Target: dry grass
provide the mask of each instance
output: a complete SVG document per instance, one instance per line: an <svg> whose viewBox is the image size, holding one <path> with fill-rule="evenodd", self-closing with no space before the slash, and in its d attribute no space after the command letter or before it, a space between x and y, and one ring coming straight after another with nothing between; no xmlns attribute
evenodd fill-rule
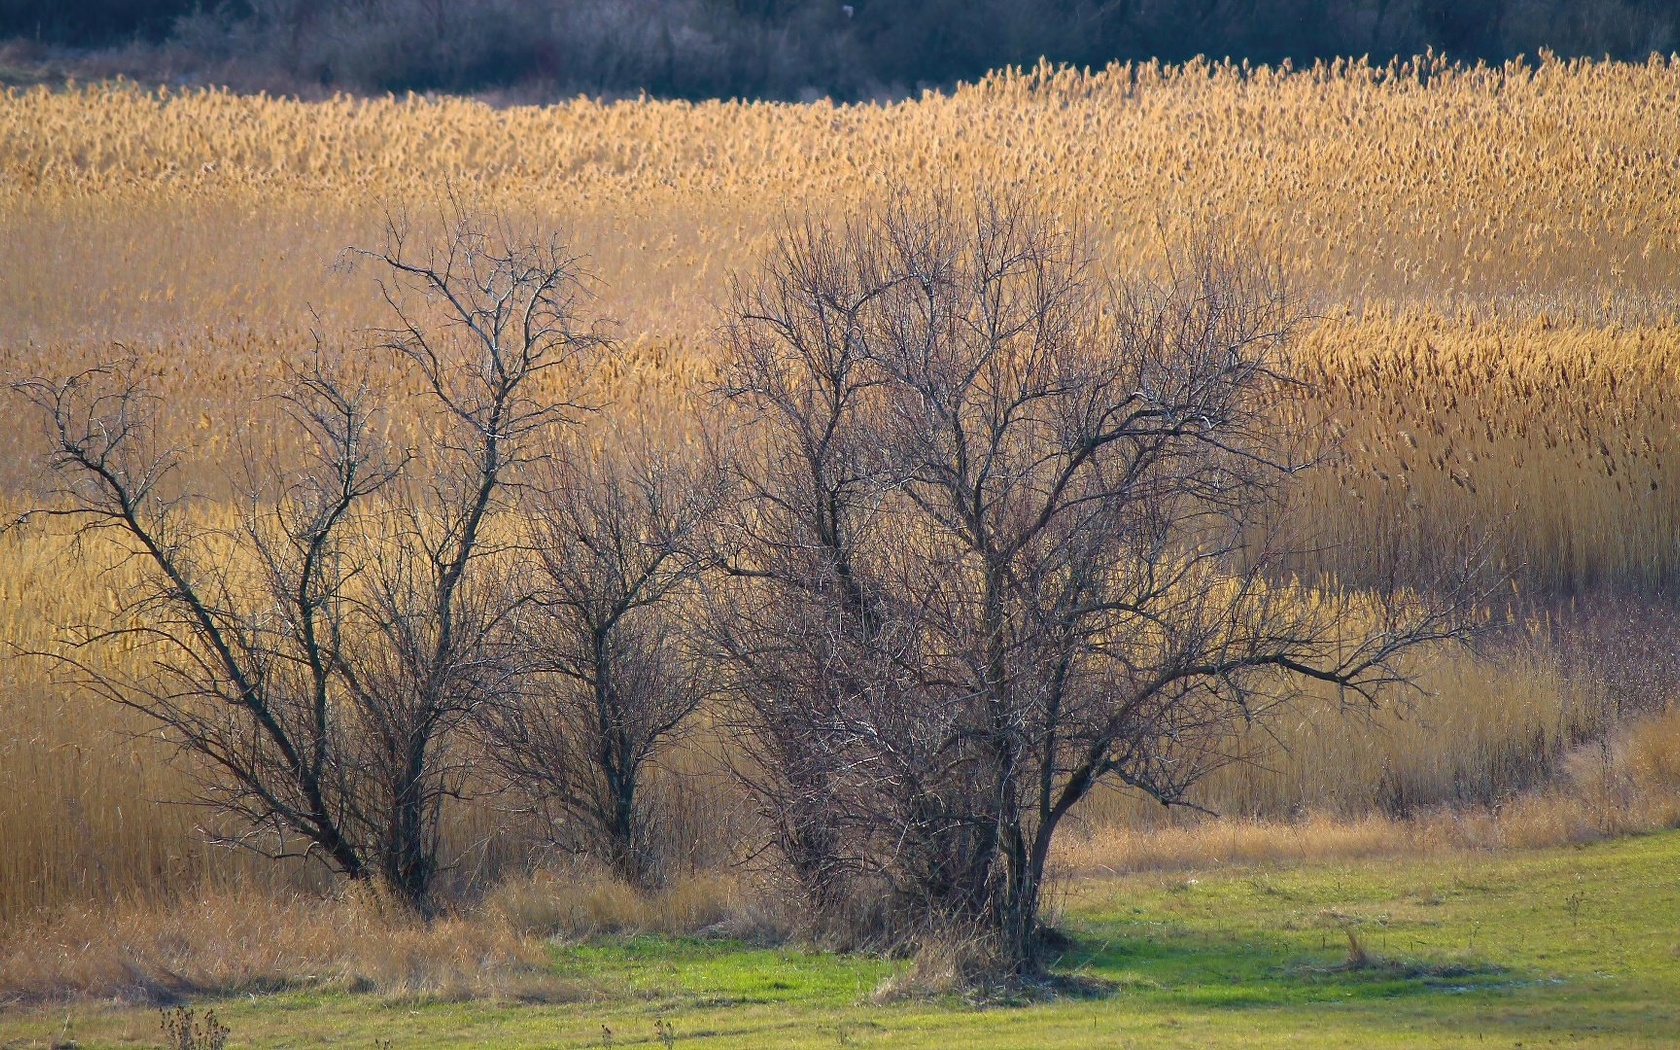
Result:
<svg viewBox="0 0 1680 1050"><path fill-rule="evenodd" d="M1314 522L1320 565L1351 579L1424 578L1476 543L1526 591L1579 593L1601 588L1657 589L1680 583L1680 499L1680 329L1673 325L1589 326L1544 315L1522 319L1470 313L1450 318L1431 312L1372 310L1360 317L1322 323L1310 336L1303 352L1339 443L1330 468L1310 478L1297 503L1301 515Z"/></svg>
<svg viewBox="0 0 1680 1050"><path fill-rule="evenodd" d="M152 898L64 907L0 926L0 1003L100 999L155 1003L301 987L358 991L395 999L490 999L560 1002L589 997L598 989L555 977L548 965L548 942L641 934L726 936L772 944L787 935L771 898L734 879L713 876L686 881L655 895L644 894L596 873L574 870L506 880L481 902L430 924L415 919L396 905L356 889L334 896L309 895L271 888L238 888L167 900Z"/></svg>
<svg viewBox="0 0 1680 1050"><path fill-rule="evenodd" d="M1664 606L1644 603L1580 603L1552 617L1537 617L1483 644L1479 651L1450 650L1417 666L1417 691L1392 693L1381 710L1351 704L1335 693L1307 695L1267 728L1235 743L1233 753L1247 758L1215 772L1198 790L1197 802L1221 814L1238 819L1287 822L1309 812L1346 822L1374 812L1400 817L1439 805L1488 806L1537 787L1563 772L1563 756L1584 742L1600 740L1626 718L1665 710L1680 698L1674 675L1680 630ZM1160 805L1116 789L1099 793L1082 805L1079 817L1089 824L1151 829L1165 819Z"/></svg>
<svg viewBox="0 0 1680 1050"><path fill-rule="evenodd" d="M1602 741L1576 749L1567 756L1565 776L1547 787L1480 807L1436 807L1404 819L1377 813L1342 819L1320 812L1293 821L1184 819L1147 828L1106 820L1063 838L1053 864L1063 877L1088 877L1157 870L1170 871L1221 866L1436 854L1455 850L1526 849L1594 841L1621 834L1680 826L1680 708L1633 722Z"/></svg>
<svg viewBox="0 0 1680 1050"><path fill-rule="evenodd" d="M0 994L29 1002L81 997L135 1002L168 1002L187 997L263 992L298 986L350 989L397 997L453 998L504 995L580 996L586 989L541 987L542 944L504 925L467 918L446 919L428 925L402 917L376 901L352 895L335 900L250 890L225 892L163 904L154 900L102 906L80 906L7 927L0 956Z"/></svg>
<svg viewBox="0 0 1680 1050"><path fill-rule="evenodd" d="M304 103L210 91L147 92L126 85L10 93L0 111L0 172L5 197L48 222L87 216L94 201L161 216L158 232L190 235L153 208L171 201L210 205L214 224L281 225L293 232L273 246L292 247L324 223L292 222L286 204L304 198L351 208L435 199L444 185L557 214L630 218L630 243L667 229L675 250L659 262L681 269L754 236L790 202L857 203L892 177L919 176L960 186L1023 182L1080 209L1124 251L1153 245L1158 222L1174 234L1219 217L1280 248L1296 271L1348 296L1561 293L1595 304L1601 292L1664 292L1676 249L1675 186L1664 170L1680 65L1574 62L1464 70L1430 60L1398 68L1346 64L1296 73L1217 66L1122 65L1094 73L1040 68L895 105L637 102L500 108L465 99L349 99Z"/></svg>
<svg viewBox="0 0 1680 1050"><path fill-rule="evenodd" d="M627 371L687 381L704 374L704 347L729 271L750 266L779 220L807 205L830 213L878 198L882 184L909 179L961 187L1014 185L1084 220L1105 254L1147 270L1165 245L1215 225L1275 256L1322 320L1303 350L1347 453L1302 496L1301 516L1322 525L1315 538L1362 554L1331 566L1360 574L1460 544L1465 525L1493 533L1493 553L1528 586L1676 583L1673 437L1680 382L1680 335L1672 277L1680 263L1680 203L1670 163L1680 64L1552 63L1494 68L1344 66L1291 73L1198 65L1001 74L955 92L887 106L623 102L499 108L461 99L289 101L214 92L152 93L121 85L0 96L0 243L30 263L0 272L0 362L26 373L105 353L119 340L157 365L177 437L225 451L246 395L307 343L310 326L338 339L380 319L369 275L339 268L343 246L376 242L383 208L422 213L447 190L571 232L601 278L601 306L636 349ZM1 436L0 483L16 485L25 457L16 432Z"/></svg>
<svg viewBox="0 0 1680 1050"><path fill-rule="evenodd" d="M251 400L320 332L338 342L380 319L370 273L341 266L344 245L376 243L384 210L424 212L448 191L569 232L598 274L601 312L617 319L628 351L600 380L615 400L694 388L709 374L708 339L729 272L750 267L782 217L808 206L831 214L875 199L889 182L1019 188L1086 223L1101 251L1130 268L1156 266L1163 246L1215 225L1278 259L1318 318L1300 349L1340 448L1295 497L1292 514L1325 549L1303 567L1349 579L1424 577L1478 533L1517 582L1516 602L1599 588L1655 590L1679 585L1680 325L1672 275L1680 268L1680 183L1673 164L1680 61L1637 65L1579 62L1489 68L1341 66L1289 73L1197 65L1001 74L951 93L885 106L635 102L499 108L461 99L291 100L104 86L0 95L0 249L28 263L0 269L0 376L51 372L125 348L152 367L170 407L165 437L195 450L208 486L249 424ZM320 889L317 874L203 846L199 812L163 803L184 794L165 747L125 716L63 692L34 662L0 662L0 921L59 903L124 896ZM1299 812L1336 814L1332 839L1403 825L1363 813L1497 799L1556 772L1558 753L1605 729L1622 704L1539 643L1496 661L1455 656L1423 670L1433 697L1365 722L1308 703L1260 767L1234 768L1209 785L1207 801L1222 812L1280 822ZM29 649L49 640L48 625L100 613L118 583L68 556L62 536L36 532L0 537L0 638ZM0 502L13 506L30 470L28 429L0 427ZM1105 798L1089 808L1091 822L1145 828L1155 820L1132 801ZM467 806L451 818L463 853L492 814ZM1156 848L1210 831L1165 829Z"/></svg>

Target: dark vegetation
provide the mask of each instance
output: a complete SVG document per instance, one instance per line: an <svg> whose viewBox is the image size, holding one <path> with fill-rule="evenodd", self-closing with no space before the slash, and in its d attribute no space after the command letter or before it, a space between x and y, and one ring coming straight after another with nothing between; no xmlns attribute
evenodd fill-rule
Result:
<svg viewBox="0 0 1680 1050"><path fill-rule="evenodd" d="M291 92L511 89L518 97L551 98L577 94L794 98L827 95L843 99L895 96L982 75L1000 66L1052 62L1099 66L1114 60L1184 60L1200 55L1270 64L1367 55L1379 62L1432 49L1455 59L1499 61L1548 49L1562 55L1640 59L1680 47L1680 9L1666 0L925 0L917 2L814 0L70 0L0 0L0 39L13 38L9 65L84 75L124 73L144 81L169 80Z"/></svg>

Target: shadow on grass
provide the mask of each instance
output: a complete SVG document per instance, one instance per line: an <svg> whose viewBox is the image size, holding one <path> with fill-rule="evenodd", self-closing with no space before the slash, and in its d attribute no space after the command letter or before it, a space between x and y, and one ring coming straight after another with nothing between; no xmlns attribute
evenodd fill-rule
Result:
<svg viewBox="0 0 1680 1050"><path fill-rule="evenodd" d="M1511 971L1490 964L1367 956L1356 965L1334 950L1315 951L1283 936L1224 937L1177 924L1119 922L1080 928L1042 981L969 1000L970 1005L1004 1007L1060 1000L1097 1000L1120 996L1172 1006L1234 1009L1370 1001L1495 989L1510 985ZM553 959L558 974L595 980L610 997L661 1003L676 1009L778 1004L843 1007L860 1003L901 965L878 958L785 948L769 949L726 940L647 936L558 948Z"/></svg>
<svg viewBox="0 0 1680 1050"><path fill-rule="evenodd" d="M1177 1005L1222 1008L1282 1007L1315 1003L1394 999L1399 997L1462 992L1499 987L1511 979L1510 970L1489 963L1396 958L1307 950L1298 939L1251 934L1228 938L1173 924L1119 923L1080 931L1070 948L1051 968L1064 983L1085 982L1082 999L1103 988L1110 994L1163 999Z"/></svg>

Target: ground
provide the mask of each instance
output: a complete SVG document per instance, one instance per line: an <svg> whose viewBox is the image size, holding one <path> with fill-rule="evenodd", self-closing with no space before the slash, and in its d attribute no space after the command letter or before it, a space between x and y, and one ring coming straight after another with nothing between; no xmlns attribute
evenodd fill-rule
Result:
<svg viewBox="0 0 1680 1050"><path fill-rule="evenodd" d="M737 1047L1420 1047L1680 1046L1680 830L1564 849L1141 875L1083 881L1066 889L1058 911L1073 944L1055 967L1067 986L1087 991L1043 1002L974 1004L953 997L875 1005L871 996L899 963L719 941L641 939L554 948L546 1002L395 1002L364 995L291 993L208 1004L232 1032L229 1047L487 1047L692 1046ZM156 1010L80 1005L0 1013L0 1045L44 1047L68 1034L84 1048L162 1044ZM1366 960L1353 966L1349 930Z"/></svg>

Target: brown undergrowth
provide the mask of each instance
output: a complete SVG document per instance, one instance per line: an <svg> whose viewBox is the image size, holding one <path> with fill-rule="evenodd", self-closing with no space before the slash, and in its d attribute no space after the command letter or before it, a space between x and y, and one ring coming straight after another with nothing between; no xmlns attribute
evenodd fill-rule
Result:
<svg viewBox="0 0 1680 1050"><path fill-rule="evenodd" d="M1680 707L1633 722L1599 741L1573 749L1562 758L1562 774L1544 786L1489 805L1433 807L1402 818L1376 812L1348 819L1315 812L1296 820L1192 819L1146 827L1109 823L1071 831L1056 853L1058 875L1065 879L1100 877L1155 870L1181 870L1229 865L1284 864L1342 859L1439 854L1456 850L1525 849L1590 842L1619 835L1680 826Z"/></svg>
<svg viewBox="0 0 1680 1050"><path fill-rule="evenodd" d="M0 926L0 1005L85 1000L156 1003L307 987L364 992L395 1000L478 999L555 1002L592 998L603 989L555 974L547 964L549 944L640 935L708 936L775 944L796 935L774 891L747 879L716 873L697 875L654 894L640 892L586 868L556 868L505 880L477 901L427 925L374 894L353 891L331 897L260 888L224 890L162 902L154 897L63 908ZM1346 820L1316 814L1296 821L1204 820L1147 830L1107 827L1068 838L1059 849L1055 867L1064 884L1128 873L1548 847L1680 825L1680 708L1630 724L1604 742L1568 754L1565 775L1550 786L1491 807L1439 808L1403 819L1378 815ZM931 944L882 995L893 999L967 987L973 959Z"/></svg>
<svg viewBox="0 0 1680 1050"><path fill-rule="evenodd" d="M478 902L427 924L393 902L358 887L331 897L261 888L227 890L168 901L149 898L67 907L0 927L0 1005L77 1000L159 1003L304 988L351 991L404 1001L481 999L533 1002L564 1002L592 997L601 990L585 981L559 977L547 965L549 943L641 934L717 936L762 941L786 937L776 910L734 878L708 874L648 895L589 870L551 871L502 882Z"/></svg>

